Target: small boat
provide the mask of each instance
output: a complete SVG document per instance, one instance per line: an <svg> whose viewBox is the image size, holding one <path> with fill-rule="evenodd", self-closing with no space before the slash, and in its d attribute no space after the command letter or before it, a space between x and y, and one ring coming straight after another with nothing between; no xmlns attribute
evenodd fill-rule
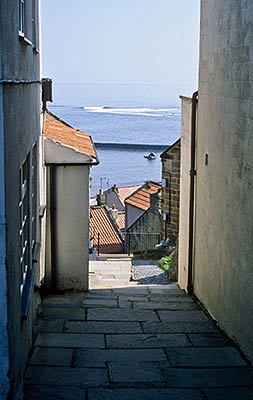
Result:
<svg viewBox="0 0 253 400"><path fill-rule="evenodd" d="M156 159L156 154L152 152L150 154L146 155L144 155L144 158L147 158L149 160Z"/></svg>

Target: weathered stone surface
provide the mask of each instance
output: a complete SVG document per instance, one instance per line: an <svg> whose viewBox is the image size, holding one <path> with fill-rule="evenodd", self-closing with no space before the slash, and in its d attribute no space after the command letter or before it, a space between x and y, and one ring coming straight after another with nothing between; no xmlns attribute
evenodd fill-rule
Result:
<svg viewBox="0 0 253 400"><path fill-rule="evenodd" d="M40 319L39 322L38 326L38 330L41 332L63 332L63 330L64 320L58 320L44 319Z"/></svg>
<svg viewBox="0 0 253 400"><path fill-rule="evenodd" d="M117 301L116 299L106 298L101 299L97 298L87 298L83 301L82 305L86 307L117 307Z"/></svg>
<svg viewBox="0 0 253 400"><path fill-rule="evenodd" d="M108 321L113 321L117 320L118 321L160 321L155 313L156 312L145 310L139 310L117 309L113 309L109 311L108 309L103 309L96 308L92 309L88 309L87 316L87 320Z"/></svg>
<svg viewBox="0 0 253 400"><path fill-rule="evenodd" d="M43 299L43 306L46 307L66 307L64 308L72 307L76 307L81 306L84 295L80 296L76 295L78 296L48 296Z"/></svg>
<svg viewBox="0 0 253 400"><path fill-rule="evenodd" d="M140 295L145 296L149 294L148 288L144 286L132 286L134 287L129 286L127 287L112 289L113 293L115 294L122 295L120 294L129 295Z"/></svg>
<svg viewBox="0 0 253 400"><path fill-rule="evenodd" d="M25 376L25 383L28 384L36 383L38 385L44 385L63 386L78 387L82 388L95 387L104 387L108 386L107 374L106 369L100 368L75 368L59 367L37 366L28 366Z"/></svg>
<svg viewBox="0 0 253 400"><path fill-rule="evenodd" d="M68 387L37 385L29 385L25 387L25 392L23 400L50 400L54 399L61 400L86 400L86 395L84 390L79 388L75 387L68 388Z"/></svg>
<svg viewBox="0 0 253 400"><path fill-rule="evenodd" d="M71 367L71 365L73 354L73 350L71 349L66 349L47 347L37 347L34 352L28 364L37 365L60 366L64 366Z"/></svg>
<svg viewBox="0 0 253 400"><path fill-rule="evenodd" d="M134 362L130 363L126 362L127 363L109 363L110 378L112 383L128 383L141 382L154 383L165 382L163 377L158 363L150 362Z"/></svg>
<svg viewBox="0 0 253 400"><path fill-rule="evenodd" d="M85 309L80 307L81 308L70 308L72 307L66 308L53 308L49 307L43 309L45 317L49 317L51 319L60 319L79 320L85 320Z"/></svg>
<svg viewBox="0 0 253 400"><path fill-rule="evenodd" d="M82 322L76 321L66 321L64 327L64 332L75 333L98 333L96 334L102 333L106 334L111 333L111 334L116 333L142 333L141 325L139 322L123 321L80 321Z"/></svg>
<svg viewBox="0 0 253 400"><path fill-rule="evenodd" d="M108 348L158 348L176 346L174 347L188 346L192 346L188 339L186 335L182 334L134 334L130 335L126 334L120 335L106 335L106 340Z"/></svg>
<svg viewBox="0 0 253 400"><path fill-rule="evenodd" d="M183 400L202 400L201 391L188 389L184 390L180 389L155 389L151 388L147 389L140 389L92 389L88 390L89 400Z"/></svg>
<svg viewBox="0 0 253 400"><path fill-rule="evenodd" d="M172 387L188 387L193 388L224 387L243 386L252 385L253 381L253 376L251 372L246 368L198 368L194 369L176 368L164 368L163 371L164 376L168 384Z"/></svg>
<svg viewBox="0 0 253 400"><path fill-rule="evenodd" d="M53 347L76 348L105 348L104 340L104 336L99 334L87 334L79 333L81 334L75 333L59 333L56 335L53 333L42 333L38 335L34 346L45 347Z"/></svg>
<svg viewBox="0 0 253 400"><path fill-rule="evenodd" d="M196 304L192 298L186 295L181 295L183 294L177 295L163 295L160 294L156 295L150 295L148 299L148 300L158 302L163 302L164 304L168 304L176 302L177 303L192 303Z"/></svg>
<svg viewBox="0 0 253 400"><path fill-rule="evenodd" d="M166 303L162 301L158 302L154 301L151 301L147 302L133 302L133 307L138 309L140 308L144 309L159 310L199 310L198 306L194 303L181 302L177 303L178 302L168 302Z"/></svg>
<svg viewBox="0 0 253 400"><path fill-rule="evenodd" d="M165 321L169 321L173 322L177 321L177 322L181 321L183 322L204 321L208 321L208 317L201 311L191 311L193 310L185 311L168 311L162 310L157 312L162 322Z"/></svg>
<svg viewBox="0 0 253 400"><path fill-rule="evenodd" d="M165 288L160 286L152 287L149 288L150 293L153 294L165 296L165 295L168 296L172 295L175 296L187 296L185 292L182 290L177 288L175 284L171 284L169 288Z"/></svg>
<svg viewBox="0 0 253 400"><path fill-rule="evenodd" d="M232 342L224 335L220 333L211 334L209 333L202 333L200 334L189 334L189 338L191 342L192 342L194 346L212 347L216 347L231 346Z"/></svg>
<svg viewBox="0 0 253 400"><path fill-rule="evenodd" d="M75 367L103 367L105 362L122 362L120 363L128 362L149 361L147 362L156 361L167 361L166 355L162 349L121 349L117 350L109 349L104 350L96 349L89 349L85 350L74 350L73 365Z"/></svg>
<svg viewBox="0 0 253 400"><path fill-rule="evenodd" d="M172 348L166 350L170 365L173 367L236 367L247 366L247 364L242 358L240 354L236 349L231 347L219 348Z"/></svg>
<svg viewBox="0 0 253 400"><path fill-rule="evenodd" d="M253 398L253 386L252 386L248 388L247 387L231 388L209 389L204 390L208 400L236 400L240 399L245 400L252 400Z"/></svg>
<svg viewBox="0 0 253 400"><path fill-rule="evenodd" d="M142 326L145 333L209 333L214 332L219 333L219 330L212 321L204 322L198 322L200 321L192 322L170 322L161 322L160 323L154 322L149 323L147 322L143 323Z"/></svg>

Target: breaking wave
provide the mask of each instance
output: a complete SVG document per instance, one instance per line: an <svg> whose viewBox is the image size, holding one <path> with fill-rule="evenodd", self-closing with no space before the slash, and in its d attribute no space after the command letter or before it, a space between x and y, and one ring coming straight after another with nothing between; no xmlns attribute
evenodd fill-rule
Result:
<svg viewBox="0 0 253 400"><path fill-rule="evenodd" d="M177 108L150 108L144 107L134 108L130 107L126 108L118 107L102 106L98 106L92 107L84 106L83 108L85 112L98 113L116 114L127 115L145 116L160 117L171 115L179 115L181 111Z"/></svg>

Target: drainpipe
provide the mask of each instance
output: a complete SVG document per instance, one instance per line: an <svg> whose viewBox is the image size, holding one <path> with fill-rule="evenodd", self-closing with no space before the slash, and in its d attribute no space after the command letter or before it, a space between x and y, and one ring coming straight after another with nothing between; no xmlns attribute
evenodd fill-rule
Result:
<svg viewBox="0 0 253 400"><path fill-rule="evenodd" d="M188 253L188 275L187 290L189 294L193 294L193 236L194 214L194 191L196 171L195 168L195 157L196 135L196 120L198 97L198 91L193 93L192 100L192 105L191 128L191 149L190 182L189 205L189 239L188 244L189 242Z"/></svg>
<svg viewBox="0 0 253 400"><path fill-rule="evenodd" d="M6 220L5 197L5 145L4 122L3 92L3 86L0 82L0 283L1 281L0 290L0 344L1 342L0 351L0 397L3 399L7 399L9 390L9 380L8 376L9 366L9 354L8 331L7 325L8 321L7 294L7 279L6 260L7 256L6 251ZM1 46L0 49L0 81L2 77L2 73Z"/></svg>

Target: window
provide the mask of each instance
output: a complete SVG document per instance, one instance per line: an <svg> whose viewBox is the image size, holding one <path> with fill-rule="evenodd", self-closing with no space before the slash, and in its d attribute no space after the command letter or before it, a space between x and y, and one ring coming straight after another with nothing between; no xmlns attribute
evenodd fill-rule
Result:
<svg viewBox="0 0 253 400"><path fill-rule="evenodd" d="M38 0L18 0L19 14L19 35L25 44L33 46L34 51L39 52L39 47L38 24Z"/></svg>
<svg viewBox="0 0 253 400"><path fill-rule="evenodd" d="M32 266L33 260L33 253L36 243L37 217L37 152L36 145L34 145L32 151L28 154L26 159L20 169L20 200L19 204L20 214L20 228L19 232L20 240L20 290L22 302L22 317L25 317L27 314L29 297L33 278L33 270Z"/></svg>

